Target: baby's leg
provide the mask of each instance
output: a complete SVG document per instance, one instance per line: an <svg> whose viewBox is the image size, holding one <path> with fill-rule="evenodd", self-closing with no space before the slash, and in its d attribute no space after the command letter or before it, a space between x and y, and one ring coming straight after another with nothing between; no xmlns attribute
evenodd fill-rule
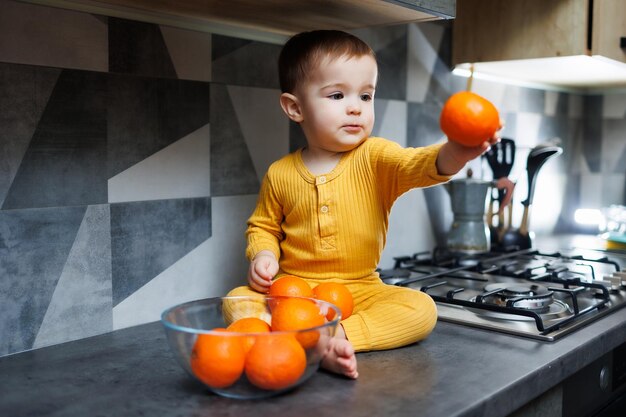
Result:
<svg viewBox="0 0 626 417"><path fill-rule="evenodd" d="M354 314L342 322L346 334L356 351L379 350L395 348L407 345L426 338L431 332L436 324L437 316L436 306L431 297L424 293L416 290L394 286L386 285L381 282L357 284L350 288L355 300L355 309Z"/></svg>
<svg viewBox="0 0 626 417"><path fill-rule="evenodd" d="M321 367L331 372L341 374L349 378L355 379L358 377L357 364L355 353L351 343L346 339L345 334L341 325L340 324L336 335L330 339L328 349L321 363Z"/></svg>

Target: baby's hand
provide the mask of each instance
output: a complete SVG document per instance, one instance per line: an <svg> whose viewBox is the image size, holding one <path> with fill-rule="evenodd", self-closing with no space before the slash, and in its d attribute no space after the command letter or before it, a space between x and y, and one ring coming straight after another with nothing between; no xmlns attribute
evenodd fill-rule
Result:
<svg viewBox="0 0 626 417"><path fill-rule="evenodd" d="M278 261L272 252L264 250L258 253L250 263L248 274L248 284L255 290L262 293L267 293L271 285L271 279L275 276L279 269Z"/></svg>
<svg viewBox="0 0 626 417"><path fill-rule="evenodd" d="M492 137L486 140L477 146L469 147L456 142L452 140L448 140L441 149L437 158L436 164L439 173L443 175L453 175L460 171L465 165L465 164L481 155L489 149L488 148L501 140L497 131Z"/></svg>
<svg viewBox="0 0 626 417"><path fill-rule="evenodd" d="M455 159L462 163L466 163L476 158L481 155L488 150L490 146L494 145L495 143L499 142L500 138L497 134L483 142L479 145L474 147L468 147L457 143L452 141L449 141Z"/></svg>

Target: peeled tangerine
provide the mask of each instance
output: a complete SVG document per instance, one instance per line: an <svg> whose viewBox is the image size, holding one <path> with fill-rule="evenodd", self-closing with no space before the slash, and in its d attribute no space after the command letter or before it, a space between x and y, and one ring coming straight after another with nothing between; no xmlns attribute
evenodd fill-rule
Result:
<svg viewBox="0 0 626 417"><path fill-rule="evenodd" d="M477 146L494 136L500 125L500 118L497 110L491 102L476 94L468 91L463 91L452 95L446 102L443 107L440 117L440 126L442 130L446 135L448 139L469 147Z"/></svg>

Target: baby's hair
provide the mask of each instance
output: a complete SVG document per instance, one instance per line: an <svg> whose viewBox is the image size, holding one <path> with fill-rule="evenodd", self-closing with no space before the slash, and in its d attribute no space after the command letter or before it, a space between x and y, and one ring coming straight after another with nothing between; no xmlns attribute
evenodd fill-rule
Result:
<svg viewBox="0 0 626 417"><path fill-rule="evenodd" d="M375 53L366 43L357 37L346 32L334 30L314 30L316 31L303 32L291 37L283 47L278 61L280 87L282 92L293 93L299 83L306 79L308 74L319 65L323 59L327 57L333 59L341 57L361 57L367 55L372 56L375 60Z"/></svg>

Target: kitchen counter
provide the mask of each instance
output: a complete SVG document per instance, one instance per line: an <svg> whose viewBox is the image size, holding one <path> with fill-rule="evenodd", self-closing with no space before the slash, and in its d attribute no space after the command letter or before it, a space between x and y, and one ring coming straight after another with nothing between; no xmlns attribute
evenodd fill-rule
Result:
<svg viewBox="0 0 626 417"><path fill-rule="evenodd" d="M0 358L0 416L25 416L175 416L323 416L340 414L344 417L381 415L400 416L503 416L526 404L599 356L626 341L626 309L622 309L556 342L548 343L440 322L427 340L395 350L357 354L360 376L355 382L320 370L308 382L288 393L267 400L241 401L222 398L208 392L184 373L170 353L161 324L155 322L77 341L21 353Z"/></svg>
<svg viewBox="0 0 626 417"><path fill-rule="evenodd" d="M395 350L361 353L357 354L360 377L355 381L320 371L303 385L288 393L267 400L241 401L223 398L209 392L189 377L175 361L168 347L162 325L155 322L76 341L7 356L0 358L0 416L138 416L239 416L252 415L256 417L341 415L345 417L379 415L402 416L506 416L523 406L524 411L550 403L536 399L550 397L551 389L593 361L626 341L626 308L622 308L554 342L543 342L439 321L432 334L422 342ZM577 235L542 239L540 245L543 251L574 246L592 248L600 247L596 237Z"/></svg>

